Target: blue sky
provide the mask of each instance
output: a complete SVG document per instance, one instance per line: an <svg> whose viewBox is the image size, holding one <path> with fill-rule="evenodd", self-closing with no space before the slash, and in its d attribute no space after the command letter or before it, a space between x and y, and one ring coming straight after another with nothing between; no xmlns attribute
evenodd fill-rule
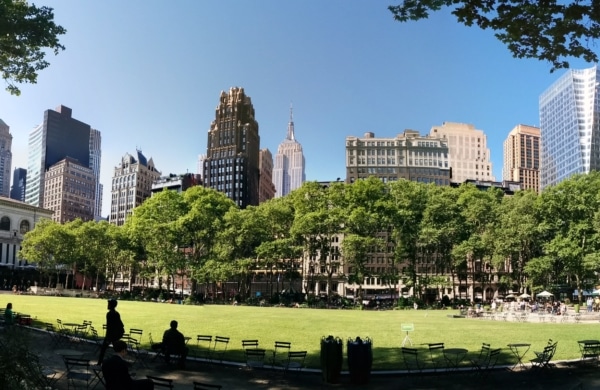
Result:
<svg viewBox="0 0 600 390"><path fill-rule="evenodd" d="M396 0L314 0L292 1L271 0L251 1L243 0L203 1L111 0L97 1L43 0L35 4L53 6L56 21L68 30L61 40L67 49L56 57L50 55L51 66L40 73L37 85L23 85L20 98L0 90L0 116L10 127L13 138L13 168L27 166L27 137L32 128L43 121L43 112L62 104L73 109L73 117L102 131L102 164L101 181L104 185L103 215L109 214L111 177L123 154L141 148L163 174L196 172L198 154L206 153L207 132L215 114L220 92L234 86L244 87L255 108L262 148L268 148L274 154L286 134L290 102L294 106L295 135L304 148L307 180L333 180L345 177L344 141L347 135L361 136L371 130L378 136L392 137L408 128L427 134L432 127L447 122L470 123L487 133L495 178L501 180L503 141L515 124L539 125L538 96L565 71L550 73L551 64L534 60L515 59L491 32L459 25L447 11L434 14L428 21L396 23L386 7ZM579 68L591 66L575 59L570 66Z"/></svg>

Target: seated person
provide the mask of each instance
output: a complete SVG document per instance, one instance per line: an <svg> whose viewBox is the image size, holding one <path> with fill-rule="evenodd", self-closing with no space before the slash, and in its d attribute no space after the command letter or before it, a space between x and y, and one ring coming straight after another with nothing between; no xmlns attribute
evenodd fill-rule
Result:
<svg viewBox="0 0 600 390"><path fill-rule="evenodd" d="M178 364L180 368L184 368L186 359L188 353L188 349L185 344L185 340L183 334L177 330L178 323L175 319L170 322L170 328L164 332L161 347L165 356L166 362L169 363L171 355L180 355L180 358Z"/></svg>
<svg viewBox="0 0 600 390"><path fill-rule="evenodd" d="M151 379L147 379L133 380L128 371L129 364L124 359L127 353L127 344L121 340L117 340L113 342L114 355L104 361L102 365L102 371L107 390L127 390L131 389L138 390L154 390L154 384Z"/></svg>
<svg viewBox="0 0 600 390"><path fill-rule="evenodd" d="M12 303L7 303L7 305L4 313L4 317L5 325L12 325L14 322L14 315L12 311Z"/></svg>

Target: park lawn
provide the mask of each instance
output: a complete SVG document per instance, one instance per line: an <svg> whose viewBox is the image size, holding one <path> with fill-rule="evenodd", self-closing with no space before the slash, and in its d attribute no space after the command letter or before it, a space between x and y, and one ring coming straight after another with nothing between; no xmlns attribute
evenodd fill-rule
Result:
<svg viewBox="0 0 600 390"><path fill-rule="evenodd" d="M259 339L260 347L271 350L275 341L288 341L292 343L292 350L307 350L308 354L306 362L308 367L320 368L320 340L330 335L341 338L345 344L350 337L372 338L373 348L373 370L404 369L400 350L400 346L406 334L399 329L402 323L414 323L414 331L408 334L414 347L425 348L427 343L443 342L447 348L462 347L469 350L469 357L475 358L483 342L490 343L492 348L503 348L500 364L512 363L514 359L506 344L521 342L531 343L531 348L525 357L524 361L534 358L533 351L541 351L550 338L559 343L553 360L578 359L580 355L577 339L600 339L599 323L523 323L472 319L448 318L453 310L395 310L377 311L310 309L214 305L184 305L131 301L119 301L117 309L120 313L126 329L139 328L144 330L142 345L149 346L149 332L155 341L160 341L171 320L176 319L179 323L179 329L184 335L192 337L189 343L193 353L196 335L203 334L230 337L226 360L243 361L241 339ZM80 323L84 320L90 320L101 336L106 312L106 300L81 298L53 297L22 295L1 295L0 307L5 307L7 302L12 302L14 311L31 315L40 326L47 321L56 325L56 320Z"/></svg>

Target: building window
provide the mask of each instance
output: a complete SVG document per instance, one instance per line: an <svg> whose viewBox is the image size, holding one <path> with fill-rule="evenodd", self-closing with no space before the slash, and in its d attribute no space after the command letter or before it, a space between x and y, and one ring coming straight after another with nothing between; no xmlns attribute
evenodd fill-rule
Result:
<svg viewBox="0 0 600 390"><path fill-rule="evenodd" d="M7 231L11 230L10 229L10 221L9 217L5 216L1 218L0 219L0 230Z"/></svg>

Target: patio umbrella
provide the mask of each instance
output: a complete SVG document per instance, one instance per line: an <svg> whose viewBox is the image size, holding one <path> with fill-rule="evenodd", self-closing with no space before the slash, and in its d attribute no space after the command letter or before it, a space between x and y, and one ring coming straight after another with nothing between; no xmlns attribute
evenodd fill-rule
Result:
<svg viewBox="0 0 600 390"><path fill-rule="evenodd" d="M527 294L528 293L524 293L520 295L519 294L519 298L531 298L531 295Z"/></svg>
<svg viewBox="0 0 600 390"><path fill-rule="evenodd" d="M544 290L545 291L541 291L543 292L537 294L536 296L539 297L546 297L544 298L552 297L553 295L553 294L549 292Z"/></svg>
<svg viewBox="0 0 600 390"><path fill-rule="evenodd" d="M510 295L505 296L505 299L513 299L516 297L512 294L508 294Z"/></svg>
<svg viewBox="0 0 600 390"><path fill-rule="evenodd" d="M595 289L589 294L592 296L600 296L600 289Z"/></svg>

